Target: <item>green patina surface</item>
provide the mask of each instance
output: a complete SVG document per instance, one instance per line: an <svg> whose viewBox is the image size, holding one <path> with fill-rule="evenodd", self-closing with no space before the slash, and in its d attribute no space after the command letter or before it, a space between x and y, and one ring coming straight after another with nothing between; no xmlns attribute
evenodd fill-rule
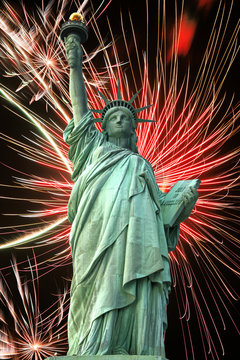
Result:
<svg viewBox="0 0 240 360"><path fill-rule="evenodd" d="M88 113L76 127L72 121L65 131L65 139L70 146L69 156L74 168L73 177L75 184L70 197L68 212L72 226L70 239L73 261L73 277L71 289L71 304L69 314L69 355L118 353L124 351L133 354L164 355L163 333L167 326L166 308L171 284L168 254L177 244L179 225L166 233L162 220L160 207L165 195L158 188L151 165L138 154L106 141L103 135L95 128L91 113Z"/></svg>
<svg viewBox="0 0 240 360"><path fill-rule="evenodd" d="M71 288L71 297L68 324L69 352L67 357L56 357L56 359L75 359L92 360L98 357L90 355L101 355L101 360L119 359L139 359L148 360L165 358L164 333L167 327L167 319L166 310L171 283L168 253L176 247L179 233L179 223L168 229L164 227L161 208L165 195L158 188L151 165L137 152L135 130L132 124L131 111L123 109L124 103L116 108L116 115L112 108L106 111L106 123L102 134L96 129L93 118L87 107L87 100L82 71L82 50L78 36L74 34L65 39L68 60L70 67L70 93L73 109L74 118L67 127L64 133L64 139L70 147L69 157L73 164L73 180L75 184L72 191L68 207L68 216L72 224L70 240L73 262L73 276Z"/></svg>
<svg viewBox="0 0 240 360"><path fill-rule="evenodd" d="M129 356L123 355L113 355L97 356L92 356L88 355L90 356L64 356L54 357L50 357L44 360L119 360L117 359L122 360L167 360L167 359L160 356L143 356L133 355Z"/></svg>

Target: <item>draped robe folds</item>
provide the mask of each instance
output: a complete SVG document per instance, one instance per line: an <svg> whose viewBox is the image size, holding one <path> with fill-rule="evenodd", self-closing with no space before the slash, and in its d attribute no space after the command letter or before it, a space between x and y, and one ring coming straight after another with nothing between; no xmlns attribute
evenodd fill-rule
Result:
<svg viewBox="0 0 240 360"><path fill-rule="evenodd" d="M73 277L71 287L71 299L68 323L69 349L68 355L100 355L113 353L114 348L122 347L130 354L164 355L163 333L167 326L166 309L171 283L168 253L176 247L179 233L179 225L169 229L164 228L161 213L161 205L164 195L158 188L151 165L141 155L107 142L104 137L95 127L92 116L89 112L76 127L72 119L64 133L64 140L70 145L69 157L73 164L73 181L75 182L68 205L68 216L72 224L70 239L73 263Z"/></svg>

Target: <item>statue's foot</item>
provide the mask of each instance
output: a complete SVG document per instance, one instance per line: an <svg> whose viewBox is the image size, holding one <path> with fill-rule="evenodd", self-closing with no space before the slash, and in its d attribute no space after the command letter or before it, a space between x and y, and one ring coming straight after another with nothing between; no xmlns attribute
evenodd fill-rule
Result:
<svg viewBox="0 0 240 360"><path fill-rule="evenodd" d="M112 355L120 355L118 354L124 355L128 355L128 353L124 348L120 347L116 348L115 347L112 351Z"/></svg>

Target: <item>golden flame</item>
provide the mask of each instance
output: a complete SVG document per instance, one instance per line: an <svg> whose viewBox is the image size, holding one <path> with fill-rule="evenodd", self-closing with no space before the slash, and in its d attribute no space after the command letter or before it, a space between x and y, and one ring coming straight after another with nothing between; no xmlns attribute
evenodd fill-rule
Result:
<svg viewBox="0 0 240 360"><path fill-rule="evenodd" d="M74 21L72 20L82 21L83 23L83 16L81 14L77 13L73 13L73 15L72 13L69 19L69 20Z"/></svg>

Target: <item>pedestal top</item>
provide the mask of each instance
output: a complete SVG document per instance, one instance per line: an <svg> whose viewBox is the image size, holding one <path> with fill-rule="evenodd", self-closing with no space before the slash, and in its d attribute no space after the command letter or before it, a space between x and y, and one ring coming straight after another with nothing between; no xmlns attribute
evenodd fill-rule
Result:
<svg viewBox="0 0 240 360"><path fill-rule="evenodd" d="M87 356L59 356L49 357L44 360L119 360L165 360L169 360L160 356L142 355L89 355Z"/></svg>

